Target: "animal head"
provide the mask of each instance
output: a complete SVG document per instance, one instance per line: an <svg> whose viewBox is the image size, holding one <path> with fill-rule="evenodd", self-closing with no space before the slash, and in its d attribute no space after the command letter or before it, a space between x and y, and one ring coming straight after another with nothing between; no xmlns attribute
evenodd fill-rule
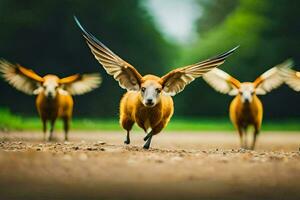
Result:
<svg viewBox="0 0 300 200"><path fill-rule="evenodd" d="M27 94L32 95L37 95L43 93L46 97L50 99L54 99L58 94L66 95L67 94L74 95L78 95L83 94L92 90L96 88L100 85L101 81L101 77L97 74L85 74L83 75L77 74L67 77L61 79L54 75L47 75L43 77L40 76L33 71L23 67L17 64L16 65L12 64L4 60L0 60L0 71L5 80L14 87L19 90Z"/></svg>
<svg viewBox="0 0 300 200"><path fill-rule="evenodd" d="M59 89L62 90L59 83L59 78L57 76L53 75L47 75L43 77L43 81L44 80L41 84L41 85L38 89L33 92L36 94L40 94L38 93L43 92L45 96L49 99L54 99L59 91Z"/></svg>
<svg viewBox="0 0 300 200"><path fill-rule="evenodd" d="M241 96L241 99L243 103L248 103L252 102L253 96L256 95L255 91L255 87L253 83L249 82L244 82L246 83L241 83L240 87L238 89L239 94L237 94Z"/></svg>
<svg viewBox="0 0 300 200"><path fill-rule="evenodd" d="M281 74L281 70L288 68L292 66L292 60L288 60L268 70L257 78L254 82L246 82L242 83L222 70L216 68L207 73L203 76L204 80L218 92L235 96L237 95L241 97L241 101L244 103L251 103L253 99L253 96L258 95L264 95L274 89L280 86L284 81Z"/></svg>
<svg viewBox="0 0 300 200"><path fill-rule="evenodd" d="M129 91L136 91L140 92L141 102L148 107L154 107L160 100L161 95L168 95L173 96L182 91L185 87L187 85L197 78L202 76L203 74L224 63L226 58L234 52L238 47L207 60L191 65L175 69L166 74L165 76L161 77L150 75L143 76L131 65L118 56L92 35L83 28L75 16L75 20L80 29L93 55L104 68L108 74L113 76L119 83L119 86Z"/></svg>
<svg viewBox="0 0 300 200"><path fill-rule="evenodd" d="M162 89L162 85L160 82L160 78L155 76L149 75L147 75L142 78L140 86L140 94L141 102L147 107L153 107L158 103L160 102L161 98Z"/></svg>

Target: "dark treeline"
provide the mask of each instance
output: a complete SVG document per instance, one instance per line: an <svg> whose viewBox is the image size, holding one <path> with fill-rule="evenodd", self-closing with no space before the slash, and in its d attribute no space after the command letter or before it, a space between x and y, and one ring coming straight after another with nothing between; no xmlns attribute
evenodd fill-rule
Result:
<svg viewBox="0 0 300 200"><path fill-rule="evenodd" d="M239 44L240 48L221 68L242 81L252 81L266 70L288 58L294 58L296 65L296 69L300 70L300 24L297 16L300 5L298 0L285 1L279 0L197 0L202 8L202 15L197 23L199 38L198 42L183 48L166 42L154 24L149 14L141 5L141 0L91 0L85 1L77 0L45 1L31 0L27 1L7 0L0 0L0 57L32 69L42 75L49 73L57 74L61 77L76 73L100 72L104 80L100 88L86 95L75 97L75 116L96 117L115 117L118 112L118 105L120 98L125 91L121 89L113 78L108 76L91 54L73 20L74 13L84 26L121 57L136 67L142 74L149 73L163 74L173 67L190 64L229 49ZM197 80L175 97L175 112L176 116L211 117L226 116L231 97L217 93L201 80ZM293 91L285 86L278 89L261 98L265 106L265 117L270 118L287 118L300 117L300 94ZM7 83L0 81L0 107L6 107L15 112L31 115L35 114L34 98L21 93L10 87ZM180 63L178 62L178 57L182 58Z"/></svg>
<svg viewBox="0 0 300 200"><path fill-rule="evenodd" d="M141 73L156 73L161 74L172 59L174 49L172 45L163 40L161 34L155 29L154 24L148 14L140 5L139 0L91 0L87 1L75 0L42 1L36 0L23 1L13 0L0 0L0 7L0 56L12 62L16 62L26 67L31 68L36 72L42 75L49 73L57 74L61 77L77 73L100 72L104 80L100 88L86 95L75 97L75 116L111 117L117 115L119 99L125 91L120 88L115 80L107 74L93 57L83 39L73 19L73 15L77 16L85 27L125 60L138 68ZM35 114L34 97L23 94L10 87L7 83L0 81L0 88L1 94L0 107L9 107L12 111L27 114Z"/></svg>

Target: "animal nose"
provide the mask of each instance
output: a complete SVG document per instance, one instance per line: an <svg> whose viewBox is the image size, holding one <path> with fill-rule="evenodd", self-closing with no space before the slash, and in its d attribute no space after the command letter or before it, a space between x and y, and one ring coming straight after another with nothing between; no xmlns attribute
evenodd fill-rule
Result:
<svg viewBox="0 0 300 200"><path fill-rule="evenodd" d="M251 102L250 101L250 98L246 98L243 100L247 103Z"/></svg>
<svg viewBox="0 0 300 200"><path fill-rule="evenodd" d="M49 98L53 98L54 97L54 93L50 92L47 94L48 99Z"/></svg>
<svg viewBox="0 0 300 200"><path fill-rule="evenodd" d="M147 105L153 105L153 100L151 99L147 99L146 102Z"/></svg>

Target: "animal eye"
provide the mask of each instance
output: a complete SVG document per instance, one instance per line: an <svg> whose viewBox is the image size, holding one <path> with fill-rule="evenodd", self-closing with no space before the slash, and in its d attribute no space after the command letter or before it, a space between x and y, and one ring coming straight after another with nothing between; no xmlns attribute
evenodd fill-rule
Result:
<svg viewBox="0 0 300 200"><path fill-rule="evenodd" d="M145 92L146 88L144 87L142 87L141 90L143 92Z"/></svg>
<svg viewBox="0 0 300 200"><path fill-rule="evenodd" d="M161 89L160 88L156 88L156 92L159 93L161 92Z"/></svg>

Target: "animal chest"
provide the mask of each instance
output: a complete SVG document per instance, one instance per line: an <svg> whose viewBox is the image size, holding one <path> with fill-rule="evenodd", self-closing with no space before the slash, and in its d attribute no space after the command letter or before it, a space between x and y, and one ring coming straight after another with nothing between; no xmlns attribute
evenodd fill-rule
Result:
<svg viewBox="0 0 300 200"><path fill-rule="evenodd" d="M135 117L137 124L146 130L147 130L156 126L162 119L163 114L160 108L155 108L157 107L151 108L142 107L142 108L136 110L135 115Z"/></svg>

